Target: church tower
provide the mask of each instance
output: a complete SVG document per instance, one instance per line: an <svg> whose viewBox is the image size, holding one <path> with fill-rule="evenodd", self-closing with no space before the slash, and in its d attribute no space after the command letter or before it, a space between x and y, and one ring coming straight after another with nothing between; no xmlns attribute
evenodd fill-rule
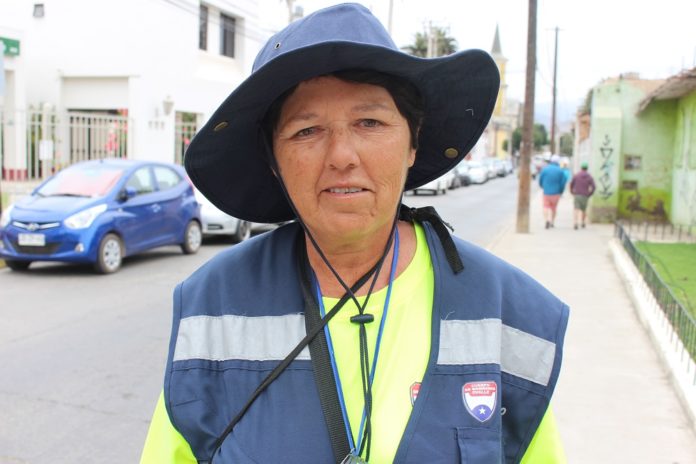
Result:
<svg viewBox="0 0 696 464"><path fill-rule="evenodd" d="M497 116L504 116L504 104L506 95L506 64L508 60L503 56L500 42L499 29L497 24L496 26L495 35L491 51L491 55L499 69L500 75L500 88L497 99L493 115Z"/></svg>
<svg viewBox="0 0 696 464"><path fill-rule="evenodd" d="M498 25L496 25L495 34L491 51L491 55L495 62L499 70L500 76L500 86L494 110L486 132L488 136L488 156L504 159L510 157L510 145L513 122L510 117L510 112L506 105L507 99L506 91L507 87L506 80L506 64L508 60L503 56Z"/></svg>

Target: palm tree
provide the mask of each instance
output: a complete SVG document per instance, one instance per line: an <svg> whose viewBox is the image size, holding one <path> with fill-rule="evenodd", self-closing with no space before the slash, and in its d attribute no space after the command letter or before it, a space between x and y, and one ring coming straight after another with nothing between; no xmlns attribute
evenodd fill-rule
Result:
<svg viewBox="0 0 696 464"><path fill-rule="evenodd" d="M432 32L436 43L434 56L444 56L456 52L458 47L456 39L448 35L448 31L444 28L434 26ZM423 57L427 57L428 45L428 36L427 32L420 32L415 34L415 39L413 44L401 48L406 52L415 56Z"/></svg>

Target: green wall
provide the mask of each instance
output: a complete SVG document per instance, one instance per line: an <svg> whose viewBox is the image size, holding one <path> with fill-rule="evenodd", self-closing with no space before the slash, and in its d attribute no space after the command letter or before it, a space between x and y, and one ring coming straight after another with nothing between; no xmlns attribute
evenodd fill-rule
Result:
<svg viewBox="0 0 696 464"><path fill-rule="evenodd" d="M622 114L619 108L615 106L598 106L593 106L592 116L591 165L590 171L595 180L596 190L591 203L590 216L593 222L611 222L616 218L619 195L619 185L620 181L619 162L621 150Z"/></svg>
<svg viewBox="0 0 696 464"><path fill-rule="evenodd" d="M690 226L696 224L696 90L678 100L676 107L676 121L673 164L673 223Z"/></svg>
<svg viewBox="0 0 696 464"><path fill-rule="evenodd" d="M674 138L676 122L676 100L654 102L638 115L638 104L646 97L646 90L640 87L640 81L620 80L599 85L593 90L592 123L591 172L597 184L597 192L593 198L590 214L593 221L603 222L612 221L615 217L667 221L670 217L672 206L672 197Z"/></svg>

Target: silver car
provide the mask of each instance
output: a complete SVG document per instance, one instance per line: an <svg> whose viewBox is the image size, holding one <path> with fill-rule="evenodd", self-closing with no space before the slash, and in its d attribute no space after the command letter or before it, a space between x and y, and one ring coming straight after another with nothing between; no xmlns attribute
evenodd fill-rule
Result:
<svg viewBox="0 0 696 464"><path fill-rule="evenodd" d="M236 242L241 242L249 238L253 232L258 232L267 231L276 227L276 224L265 224L246 221L232 216L220 210L215 206L197 190L195 190L196 197L201 206L202 233L205 237L220 236L229 236Z"/></svg>

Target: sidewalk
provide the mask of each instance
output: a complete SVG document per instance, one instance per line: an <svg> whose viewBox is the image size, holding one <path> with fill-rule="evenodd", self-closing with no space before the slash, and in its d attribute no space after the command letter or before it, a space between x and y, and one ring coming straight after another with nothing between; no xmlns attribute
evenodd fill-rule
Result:
<svg viewBox="0 0 696 464"><path fill-rule="evenodd" d="M552 403L569 463L650 463L681 464L696 463L696 435L646 331L640 323L610 256L608 245L613 233L613 226L590 224L587 229L574 230L572 222L572 197L566 193L561 200L555 229L544 230L540 195L533 195L530 213L530 234L516 234L513 225L491 248L495 254L524 270L552 291L570 306L571 312L560 379Z"/></svg>

